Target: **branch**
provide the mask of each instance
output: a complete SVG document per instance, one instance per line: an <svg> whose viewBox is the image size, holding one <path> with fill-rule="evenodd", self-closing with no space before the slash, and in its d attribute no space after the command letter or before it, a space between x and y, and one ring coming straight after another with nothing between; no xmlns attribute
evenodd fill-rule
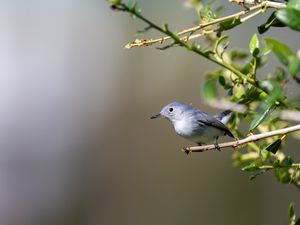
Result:
<svg viewBox="0 0 300 225"><path fill-rule="evenodd" d="M151 45L157 43L163 44L165 41L172 38L171 36L168 36L164 37L156 39L142 39L144 40L139 39L135 39L134 42L126 44L125 47L125 48L129 49L133 47L143 47ZM198 38L212 33L216 32L215 30L211 30L207 31L203 30L201 33L190 35L184 36L180 38L181 41L186 42L190 40Z"/></svg>
<svg viewBox="0 0 300 225"><path fill-rule="evenodd" d="M131 7L123 3L119 3L116 5L112 5L111 7L116 10L124 11L129 13L143 21L149 26L163 33L168 36L159 39L162 44L166 39L173 39L174 43L171 45L176 44L184 47L188 50L200 55L214 63L230 71L235 74L239 78L245 80L253 86L267 94L270 94L268 89L262 85L260 81L254 79L246 75L233 66L210 55L209 53L202 51L197 47L189 43L188 40L204 35L206 33L202 33L189 36L181 37L174 33L169 30L167 24L162 28L149 20L142 15L136 7L135 5ZM230 18L235 18L237 14L232 15L217 19L208 23L200 25L196 27L187 29L178 34L189 33L193 33L197 27L201 26L201 28L217 23L221 22ZM259 9L271 7L268 0L263 2L239 13L243 14L242 12L249 12L249 10ZM147 40L138 40L139 45L149 45L150 41L148 44ZM284 107L288 108L288 104L282 100L278 100ZM155 41L156 40L152 40L151 43ZM208 30L204 32L209 32Z"/></svg>
<svg viewBox="0 0 300 225"><path fill-rule="evenodd" d="M275 165L277 166L271 165L264 165L257 167L261 170L267 170L277 168L300 168L300 163L294 163L290 165Z"/></svg>
<svg viewBox="0 0 300 225"><path fill-rule="evenodd" d="M235 149L236 148L242 145L250 142L254 142L259 140L278 135L283 135L300 130L300 124L282 129L272 131L264 133L249 136L243 139L230 142L220 143L219 146L221 148L226 148L231 147ZM193 152L202 152L214 149L216 149L216 145L205 145L203 146L186 147L181 150L183 151L188 154L188 153Z"/></svg>
<svg viewBox="0 0 300 225"><path fill-rule="evenodd" d="M230 19L240 19L242 23L255 16L264 12L266 8L274 8L278 9L286 7L286 3L280 3L268 1L264 1L260 3L247 9L230 15L215 19L215 20L208 22L204 23L200 23L199 25L186 29L183 30L177 33L177 37L185 34L193 33L206 27L217 24ZM160 38L154 39L145 39L143 40L137 39L131 43L126 44L125 48L142 47L148 46L154 44L161 44L168 40L173 38L170 36L165 36ZM185 36L181 39L186 41L190 40L189 35ZM249 14L251 12L256 11L254 10L259 10L255 12L241 19L242 16ZM203 36L205 35L198 35L200 36L196 36L193 38L197 38ZM213 30L210 32L217 32L217 30ZM206 34L208 33L203 33Z"/></svg>

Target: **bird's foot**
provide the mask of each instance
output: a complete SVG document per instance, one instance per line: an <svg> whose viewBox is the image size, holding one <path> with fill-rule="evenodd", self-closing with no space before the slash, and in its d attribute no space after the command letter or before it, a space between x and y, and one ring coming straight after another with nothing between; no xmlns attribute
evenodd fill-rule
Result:
<svg viewBox="0 0 300 225"><path fill-rule="evenodd" d="M188 155L191 151L189 148L190 147L183 147L182 150L184 153Z"/></svg>
<svg viewBox="0 0 300 225"><path fill-rule="evenodd" d="M219 149L221 149L218 143L216 143L218 142L214 143L215 148L219 151L222 151Z"/></svg>
<svg viewBox="0 0 300 225"><path fill-rule="evenodd" d="M220 151L220 147L218 143L218 137L219 139L218 135L215 139L214 145L217 150Z"/></svg>

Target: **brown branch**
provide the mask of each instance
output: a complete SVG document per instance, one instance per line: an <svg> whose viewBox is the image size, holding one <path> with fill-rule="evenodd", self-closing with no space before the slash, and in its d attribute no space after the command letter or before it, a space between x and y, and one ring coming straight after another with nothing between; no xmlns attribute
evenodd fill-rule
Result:
<svg viewBox="0 0 300 225"><path fill-rule="evenodd" d="M235 149L236 148L242 145L250 142L254 142L263 139L279 135L283 135L300 130L300 124L293 126L282 129L272 131L264 133L253 135L251 135L243 139L229 142L221 143L219 145L220 148L226 148L231 147ZM206 145L202 146L186 147L181 150L183 151L188 154L188 153L193 152L201 152L216 149L216 145Z"/></svg>
<svg viewBox="0 0 300 225"><path fill-rule="evenodd" d="M129 43L124 47L128 49L134 47L139 47L148 46L159 42L161 44L165 42L163 41L170 39L171 37L169 36L165 36L167 37L156 39L142 39L144 40L136 39L134 42L130 43ZM180 40L186 42L190 40L198 38L215 32L214 30L210 30L208 31L202 31L201 33L197 34L195 34L188 36L181 37Z"/></svg>
<svg viewBox="0 0 300 225"><path fill-rule="evenodd" d="M233 19L234 18L239 19L243 16L248 14L253 11L258 10L252 14L249 15L249 17L244 17L244 21L242 18L240 22L244 22L250 18L251 18L265 11L264 10L264 9L269 8L277 8L277 9L286 7L286 3L280 3L268 1L264 1L247 9L236 13L234 14L222 17L209 22L204 23L200 23L199 25L186 29L183 30L177 33L177 36L181 36L187 34L191 34L206 27L222 22L229 19ZM126 44L125 48L141 47L159 43L161 44L168 40L173 38L170 36L165 36L155 39L142 39L144 40L137 39L131 43ZM208 31L204 31L203 33L189 36L190 35L187 35L183 37L181 37L181 40L183 40L187 41L192 39L201 37L211 33L216 32L215 30L212 30ZM193 38L190 37L192 36Z"/></svg>

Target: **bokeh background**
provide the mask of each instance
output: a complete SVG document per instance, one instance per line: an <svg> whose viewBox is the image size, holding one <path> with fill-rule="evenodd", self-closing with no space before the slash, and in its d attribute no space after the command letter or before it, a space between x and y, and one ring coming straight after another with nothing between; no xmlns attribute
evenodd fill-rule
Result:
<svg viewBox="0 0 300 225"><path fill-rule="evenodd" d="M198 56L177 47L163 52L152 48L125 50L123 46L134 39L136 31L143 28L144 24L124 14L111 11L107 2L103 0L1 0L0 5L0 198L0 225L9 225L166 225L265 224L280 225L288 223L287 206L290 201L296 201L296 211L300 212L299 190L292 186L279 184L270 172L252 181L248 181L248 174L232 166L231 151L198 153L187 156L179 151L181 147L192 144L175 135L167 121L151 121L148 116L158 112L167 102L176 101L190 103L210 113L217 113L217 110L208 107L202 103L200 93L205 73L218 67ZM183 7L183 0L154 1L138 0L144 14L159 24L169 23L171 28L178 30L191 26L198 19L193 10ZM230 32L230 40L237 48L246 48L257 26L265 20L267 15L256 18ZM286 41L294 51L299 47L299 35L284 28L270 30L266 35ZM299 142L289 138L286 152L300 161ZM266 69L260 71L261 77L273 70L278 61L271 56ZM241 9L225 1L220 1L224 6L224 15ZM153 37L158 35L154 32L150 32ZM298 89L291 89L295 94Z"/></svg>

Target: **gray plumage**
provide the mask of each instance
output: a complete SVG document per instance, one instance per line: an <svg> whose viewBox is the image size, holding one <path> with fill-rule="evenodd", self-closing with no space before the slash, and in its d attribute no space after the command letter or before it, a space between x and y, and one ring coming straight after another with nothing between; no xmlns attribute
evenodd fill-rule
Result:
<svg viewBox="0 0 300 225"><path fill-rule="evenodd" d="M160 117L168 119L172 124L176 133L181 136L196 143L200 145L208 143L215 139L215 145L218 146L217 143L219 136L227 135L234 138L233 134L231 132L225 125L228 121L233 111L227 110L215 116L211 116L206 113L199 110L189 105L182 103L178 102L174 102L167 105L161 110L159 114L151 117L151 119Z"/></svg>

